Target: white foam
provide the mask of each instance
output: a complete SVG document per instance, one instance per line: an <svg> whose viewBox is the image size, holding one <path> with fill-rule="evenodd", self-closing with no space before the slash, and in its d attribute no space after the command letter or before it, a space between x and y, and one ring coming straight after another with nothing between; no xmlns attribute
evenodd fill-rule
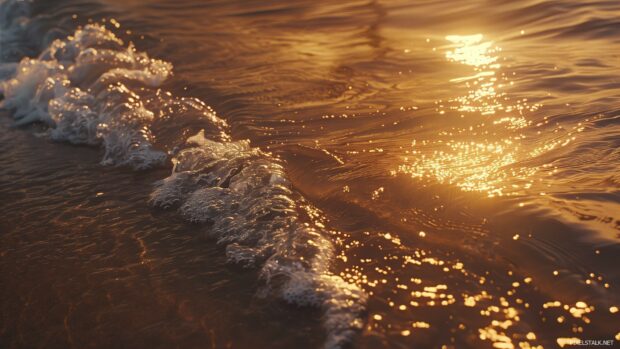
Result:
<svg viewBox="0 0 620 349"><path fill-rule="evenodd" d="M317 306L323 308L325 316L324 324L328 334L326 348L339 348L349 341L363 325L361 317L367 296L358 286L348 283L338 276L330 272L329 267L333 257L333 245L326 237L326 233L302 221L300 217L300 210L282 166L278 160L256 148L251 147L247 141L233 142L218 142L206 139L203 131L188 138L187 145L173 160L175 165L171 175L157 184L151 196L152 205L168 208L178 206L179 211L187 220L198 223L210 223L205 229L207 234L226 246L226 253L229 261L247 266L261 267L261 276L268 288L290 303L306 306Z"/></svg>
<svg viewBox="0 0 620 349"><path fill-rule="evenodd" d="M12 77L0 83L0 89L4 95L2 107L12 110L17 126L39 121L52 125L51 137L55 140L66 141L76 144L103 145L105 152L102 163L108 165L126 165L138 169L144 169L162 164L168 158L164 152L153 149L150 127L155 117L154 113L146 108L140 98L129 86L136 85L155 87L164 82L171 73L172 67L169 63L149 58L145 53L136 52L133 46L124 47L123 42L111 32L99 25L88 25L63 40L56 40L36 58L25 58L18 64Z"/></svg>
<svg viewBox="0 0 620 349"><path fill-rule="evenodd" d="M165 152L155 149L153 131L156 124L172 118L194 118L207 128L188 138L184 144L173 145L173 169L170 176L156 183L150 199L152 205L164 208L176 208L186 220L204 225L204 231L225 247L228 260L244 266L260 268L267 294L276 294L289 303L305 306L322 307L325 315L324 324L328 335L325 347L338 348L346 344L363 325L361 318L367 295L358 287L329 271L334 251L325 231L311 225L299 204L301 197L293 191L280 161L243 140L232 142L226 131L226 123L199 99L175 98L169 93L157 89L172 73L171 63L153 59L124 42L101 25L88 25L62 40L55 40L35 58L24 58L18 63L0 64L0 90L4 95L2 107L12 110L16 125L42 121L50 126L49 136L54 140L102 147L105 153L101 162L106 165L126 165L140 170L163 164L168 159ZM19 48L20 35L28 26L28 8L22 0L0 1L0 9L9 9L14 16L0 14L1 42L12 42L11 47Z"/></svg>

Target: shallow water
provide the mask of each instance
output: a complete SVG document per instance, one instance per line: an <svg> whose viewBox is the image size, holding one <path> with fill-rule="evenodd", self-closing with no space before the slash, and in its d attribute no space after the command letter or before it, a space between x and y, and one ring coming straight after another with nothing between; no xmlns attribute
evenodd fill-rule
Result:
<svg viewBox="0 0 620 349"><path fill-rule="evenodd" d="M620 238L620 136L620 4L616 1L403 2L399 1L333 2L299 1L293 3L177 0L24 2L5 0L0 6L0 59L6 110L0 129L0 235L1 346L14 347L339 347L372 348L387 347L555 347L568 338L620 340L619 286ZM103 24L110 32L90 28L97 41L46 54L54 38L62 39L90 23ZM35 58L39 59L20 66L45 72L19 75L15 63L25 56ZM29 18L15 21L17 11ZM71 87L82 94L66 94ZM202 129L206 138L193 136Z"/></svg>

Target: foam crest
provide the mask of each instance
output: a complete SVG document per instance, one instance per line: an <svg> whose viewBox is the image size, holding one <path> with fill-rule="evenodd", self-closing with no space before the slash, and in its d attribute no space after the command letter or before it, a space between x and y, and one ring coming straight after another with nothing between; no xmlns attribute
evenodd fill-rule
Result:
<svg viewBox="0 0 620 349"><path fill-rule="evenodd" d="M146 108L139 95L131 90L133 86L157 87L171 75L172 67L170 63L149 58L145 53L137 52L133 46L124 47L123 42L111 32L99 25L88 25L63 40L56 40L35 59L25 58L19 63L13 77L1 83L1 90L5 97L2 106L13 111L16 125L23 125L37 121L46 123L53 127L51 134L52 139L76 144L103 145L105 152L102 164L129 166L138 169L144 169L163 164L167 157L164 152L153 149L152 142L153 137L150 126L155 117L154 113Z"/></svg>
<svg viewBox="0 0 620 349"><path fill-rule="evenodd" d="M76 61L78 57L90 48L113 50L119 51L123 51L123 41L113 33L105 29L105 27L97 25L88 25L78 30L72 35L63 40L56 40L47 48L41 53L40 58L44 60L52 60L69 64Z"/></svg>
<svg viewBox="0 0 620 349"><path fill-rule="evenodd" d="M363 325L361 318L367 295L356 286L331 273L329 267L333 257L333 245L326 237L327 233L311 226L302 219L302 213L283 168L278 160L256 148L251 147L248 141L220 142L206 139L203 131L187 139L187 148L181 150L173 160L175 165L172 174L167 178L157 183L151 197L152 204L165 208L176 207L187 220L197 223L208 223L205 229L206 233L220 244L225 245L228 261L246 266L260 267L262 277L268 290L274 292L287 302L304 306L317 306L324 309L325 317L324 324L328 333L327 348L338 348L345 344Z"/></svg>
<svg viewBox="0 0 620 349"><path fill-rule="evenodd" d="M1 106L12 111L16 126L40 121L50 126L49 135L52 140L102 147L105 151L101 164L146 169L165 163L168 154L158 149L167 148L172 155L173 169L171 175L156 183L150 198L151 205L163 208L175 208L187 220L201 225L206 233L226 248L227 259L242 266L259 268L265 294L274 294L289 303L323 308L325 316L324 324L328 334L326 348L342 347L363 325L361 318L367 296L361 289L329 271L335 248L323 228L314 227L300 204L304 199L293 191L281 161L255 147L245 140L231 141L225 121L200 100L192 98L177 98L157 88L173 73L171 63L152 58L128 45L103 26L92 24L79 29L65 39L52 41L36 58L24 58L18 63L5 63L0 66L0 92L5 96ZM3 30L0 43L11 41L16 48L20 48L20 34L29 31L27 2L16 0L0 1L0 26ZM158 138L177 140L186 139L182 144L155 144Z"/></svg>

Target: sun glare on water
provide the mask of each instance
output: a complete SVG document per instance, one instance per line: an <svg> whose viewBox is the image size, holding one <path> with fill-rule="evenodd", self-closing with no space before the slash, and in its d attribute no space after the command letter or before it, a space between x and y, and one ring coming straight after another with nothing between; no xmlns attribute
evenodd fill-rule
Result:
<svg viewBox="0 0 620 349"><path fill-rule="evenodd" d="M513 100L508 96L506 89L515 83L509 79L513 74L502 66L501 48L481 34L473 35L450 35L445 38L448 44L444 55L448 62L469 67L471 73L465 76L458 76L449 80L458 94L446 101L437 101L439 118L454 118L445 122L452 126L441 131L432 139L414 139L405 159L399 170L416 178L426 178L456 186L465 191L476 191L486 193L489 197L520 194L533 186L538 173L552 171L547 165L535 166L519 166L520 162L539 155L554 148L545 143L531 152L523 148L523 141L526 137L527 129L533 126L526 114L540 109L541 105L536 103L530 104L525 98Z"/></svg>
<svg viewBox="0 0 620 349"><path fill-rule="evenodd" d="M446 57L450 60L477 67L480 66L487 66L497 62L498 57L493 55L497 49L493 47L493 41L483 41L483 35L481 34L463 36L457 35L448 35L445 39L451 43L459 45L453 49L446 52Z"/></svg>

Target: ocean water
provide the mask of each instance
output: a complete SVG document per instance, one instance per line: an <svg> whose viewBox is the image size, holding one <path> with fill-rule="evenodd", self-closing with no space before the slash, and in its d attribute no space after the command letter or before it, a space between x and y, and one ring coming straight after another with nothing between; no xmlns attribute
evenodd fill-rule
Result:
<svg viewBox="0 0 620 349"><path fill-rule="evenodd" d="M620 27L619 1L296 1L290 2L166 0L0 0L0 348L552 348L587 339L620 341Z"/></svg>

